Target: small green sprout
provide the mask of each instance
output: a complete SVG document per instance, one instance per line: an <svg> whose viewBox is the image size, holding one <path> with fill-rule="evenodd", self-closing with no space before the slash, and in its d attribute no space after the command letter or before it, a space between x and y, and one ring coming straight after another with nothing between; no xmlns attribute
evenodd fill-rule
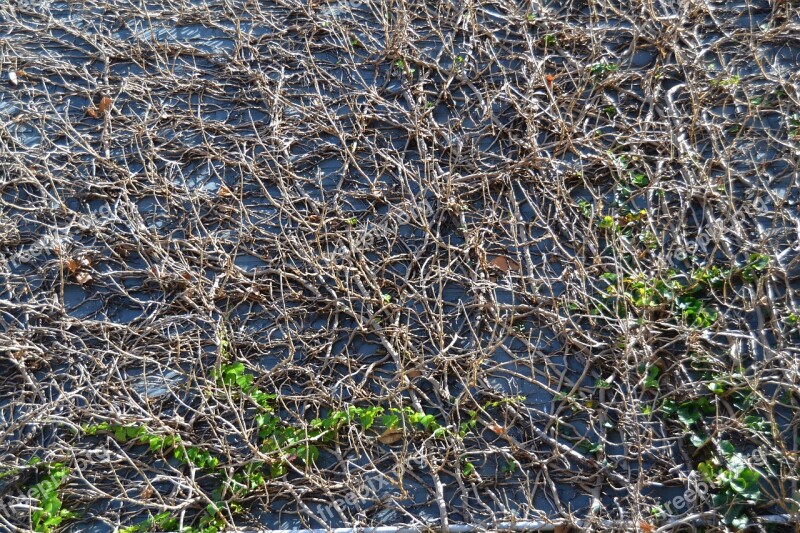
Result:
<svg viewBox="0 0 800 533"><path fill-rule="evenodd" d="M590 218L592 213L592 204L585 200L578 200L578 206L581 211L582 215L587 218Z"/></svg>
<svg viewBox="0 0 800 533"><path fill-rule="evenodd" d="M588 67L591 74L595 76L598 76L614 72L618 70L618 65L615 63L608 63L603 61L603 62L594 63Z"/></svg>
<svg viewBox="0 0 800 533"><path fill-rule="evenodd" d="M739 84L741 80L741 76L737 74L726 78L716 80L712 80L711 83L712 86L723 87L731 87L735 86Z"/></svg>
<svg viewBox="0 0 800 533"><path fill-rule="evenodd" d="M616 224L614 218L609 215L604 215L597 224L600 229L611 229L615 228Z"/></svg>
<svg viewBox="0 0 800 533"><path fill-rule="evenodd" d="M791 137L800 137L800 113L796 113L788 118L789 130Z"/></svg>
<svg viewBox="0 0 800 533"><path fill-rule="evenodd" d="M649 184L649 180L646 175L639 173L633 173L631 176L631 183L638 187L645 187Z"/></svg>

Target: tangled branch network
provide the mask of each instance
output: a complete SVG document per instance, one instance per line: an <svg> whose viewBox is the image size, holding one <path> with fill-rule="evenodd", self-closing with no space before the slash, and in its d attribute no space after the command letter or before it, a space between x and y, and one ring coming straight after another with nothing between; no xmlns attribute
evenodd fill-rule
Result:
<svg viewBox="0 0 800 533"><path fill-rule="evenodd" d="M203 531L400 527L423 531L492 531L524 523L555 531L794 531L798 520L800 363L798 159L800 155L800 11L797 1L543 0L165 0L7 1L0 5L0 529L11 531Z"/></svg>

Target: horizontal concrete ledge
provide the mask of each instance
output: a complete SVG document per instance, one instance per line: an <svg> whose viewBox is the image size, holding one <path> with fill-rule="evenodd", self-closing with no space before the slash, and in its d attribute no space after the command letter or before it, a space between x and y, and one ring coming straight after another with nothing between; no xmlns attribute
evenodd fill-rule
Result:
<svg viewBox="0 0 800 533"><path fill-rule="evenodd" d="M231 533L443 533L441 528L434 526L382 526L380 527L350 528L289 529L269 530L231 530ZM514 523L504 522L486 525L449 525L447 533L477 533L489 531L526 532L553 532L558 524L535 521L519 521ZM706 513L692 515L670 520L660 526L656 531L668 531L677 526L691 523L695 525L709 525L718 521L708 518ZM768 515L758 517L758 524L789 524L800 521L800 516L782 515ZM609 523L605 524L609 527L620 526L622 522ZM581 528L580 523L575 526Z"/></svg>
<svg viewBox="0 0 800 533"><path fill-rule="evenodd" d="M380 527L350 528L316 529L293 529L271 530L256 530L238 531L235 533L432 533L441 531L441 528L434 526L428 527L382 526ZM491 531L513 531L524 532L539 531L546 532L555 530L555 525L543 522L517 522L513 524L508 521L490 525ZM488 531L487 526L473 525L451 525L447 528L449 533L474 533Z"/></svg>

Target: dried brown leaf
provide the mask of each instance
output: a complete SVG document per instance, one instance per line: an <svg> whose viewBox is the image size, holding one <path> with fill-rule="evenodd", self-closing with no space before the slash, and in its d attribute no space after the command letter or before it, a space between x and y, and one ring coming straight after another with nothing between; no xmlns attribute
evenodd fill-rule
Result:
<svg viewBox="0 0 800 533"><path fill-rule="evenodd" d="M111 97L103 96L97 106L100 113L103 114L110 110L112 103Z"/></svg>
<svg viewBox="0 0 800 533"><path fill-rule="evenodd" d="M79 261L75 259L69 258L66 262L66 266L69 271L73 274L77 273L80 268L80 263Z"/></svg>
<svg viewBox="0 0 800 533"><path fill-rule="evenodd" d="M490 261L490 264L504 272L515 271L519 270L520 266L516 261L512 259L505 256L497 256Z"/></svg>
<svg viewBox="0 0 800 533"><path fill-rule="evenodd" d="M497 422L492 422L486 426L489 430L499 435L506 433L506 429L502 426L496 423Z"/></svg>
<svg viewBox="0 0 800 533"><path fill-rule="evenodd" d="M378 437L378 441L383 444L391 445L401 440L403 436L403 431L398 428L390 428L385 431L382 435Z"/></svg>

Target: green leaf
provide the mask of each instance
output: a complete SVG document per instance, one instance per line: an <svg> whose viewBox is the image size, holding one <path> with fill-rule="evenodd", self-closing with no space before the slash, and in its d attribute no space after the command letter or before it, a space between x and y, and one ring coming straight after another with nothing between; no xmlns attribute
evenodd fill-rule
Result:
<svg viewBox="0 0 800 533"><path fill-rule="evenodd" d="M447 428L441 426L436 428L432 431L432 437L435 438L441 438L447 435L448 431Z"/></svg>
<svg viewBox="0 0 800 533"><path fill-rule="evenodd" d="M381 421L382 425L389 429L396 428L399 424L400 420L398 416L393 414L389 414L382 416Z"/></svg>
<svg viewBox="0 0 800 533"><path fill-rule="evenodd" d="M755 270L760 272L767 268L770 260L769 256L762 254L751 254L749 258L748 265Z"/></svg>
<svg viewBox="0 0 800 533"><path fill-rule="evenodd" d="M600 452L604 449L602 443L594 443L588 440L583 440L578 444L578 448L582 451L587 454L592 454Z"/></svg>
<svg viewBox="0 0 800 533"><path fill-rule="evenodd" d="M660 410L667 416L671 416L677 412L678 407L675 401L671 400L666 400L661 404Z"/></svg>
<svg viewBox="0 0 800 533"><path fill-rule="evenodd" d="M608 389L611 387L611 383L605 380L599 378L596 380L595 387L597 388L604 389Z"/></svg>
<svg viewBox="0 0 800 533"><path fill-rule="evenodd" d="M288 471L287 467L282 463L273 463L270 467L270 474L272 479L277 478L285 475Z"/></svg>
<svg viewBox="0 0 800 533"><path fill-rule="evenodd" d="M749 517L744 513L743 513L730 520L730 525L736 529L739 530L746 528L749 523Z"/></svg>
<svg viewBox="0 0 800 533"><path fill-rule="evenodd" d="M115 439L121 442L125 442L127 439L127 432L125 426L114 426L113 434Z"/></svg>
<svg viewBox="0 0 800 533"><path fill-rule="evenodd" d="M604 272L600 277L605 280L612 285L617 283L618 277L618 275L614 273L608 272Z"/></svg>
<svg viewBox="0 0 800 533"><path fill-rule="evenodd" d="M677 411L678 420L684 424L689 426L697 422L701 419L702 415L693 402L688 402L680 405Z"/></svg>
<svg viewBox="0 0 800 533"><path fill-rule="evenodd" d="M610 229L614 227L614 219L613 217L609 215L604 215L598 224L598 227L602 229Z"/></svg>
<svg viewBox="0 0 800 533"><path fill-rule="evenodd" d="M161 449L164 443L164 439L159 436L150 436L148 444L151 451L156 451Z"/></svg>
<svg viewBox="0 0 800 533"><path fill-rule="evenodd" d="M224 365L221 370L223 384L230 386L236 383L239 377L244 375L244 366L242 362L236 362Z"/></svg>
<svg viewBox="0 0 800 533"><path fill-rule="evenodd" d="M758 432L769 432L770 428L770 423L764 419L760 416L754 415L749 415L744 418L744 422L746 426L753 431Z"/></svg>
<svg viewBox="0 0 800 533"><path fill-rule="evenodd" d="M657 389L659 386L658 377L660 373L660 368L655 365L650 365L647 370L647 376L644 381L644 385L645 389L652 388Z"/></svg>
<svg viewBox="0 0 800 533"><path fill-rule="evenodd" d="M715 468L712 462L708 461L698 463L698 470L703 477L705 481L710 483L714 481L715 475Z"/></svg>
<svg viewBox="0 0 800 533"><path fill-rule="evenodd" d="M579 200L578 205L582 215L587 218L591 217L592 211L592 204L585 200Z"/></svg>
<svg viewBox="0 0 800 533"><path fill-rule="evenodd" d="M319 450L316 446L310 445L308 446L302 446L298 448L297 456L306 464L310 464L313 463L318 459L319 455Z"/></svg>
<svg viewBox="0 0 800 533"><path fill-rule="evenodd" d="M51 516L57 514L61 507L62 503L58 498L53 495L51 495L41 502L41 506L44 511Z"/></svg>
<svg viewBox="0 0 800 533"><path fill-rule="evenodd" d="M733 490L743 497L749 500L756 500L760 498L759 480L760 474L756 471L745 467L735 478L731 479L730 484L731 489Z"/></svg>
<svg viewBox="0 0 800 533"><path fill-rule="evenodd" d="M729 460L733 457L736 452L736 450L734 446L731 442L726 440L722 440L719 444L720 450L724 457Z"/></svg>
<svg viewBox="0 0 800 533"><path fill-rule="evenodd" d="M690 435L690 442L694 447L699 448L703 447L709 440L707 436L701 432L692 432Z"/></svg>

